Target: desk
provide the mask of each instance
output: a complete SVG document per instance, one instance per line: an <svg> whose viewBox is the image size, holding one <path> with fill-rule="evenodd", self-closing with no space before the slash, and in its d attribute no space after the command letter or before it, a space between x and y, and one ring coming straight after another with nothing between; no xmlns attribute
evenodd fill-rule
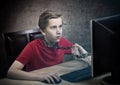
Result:
<svg viewBox="0 0 120 85"><path fill-rule="evenodd" d="M59 75L63 75L64 74L78 69L82 69L88 66L88 64L82 61L73 60L71 61L65 62L60 64L49 67L44 68L42 69L38 69L40 73L52 72L59 73ZM45 85L47 84L38 81L34 81L22 80L18 80L5 78L0 80L0 85ZM59 84L55 84L58 85L102 85L100 84L101 80L99 79L92 79L90 80L76 83L72 83L62 80L63 81Z"/></svg>

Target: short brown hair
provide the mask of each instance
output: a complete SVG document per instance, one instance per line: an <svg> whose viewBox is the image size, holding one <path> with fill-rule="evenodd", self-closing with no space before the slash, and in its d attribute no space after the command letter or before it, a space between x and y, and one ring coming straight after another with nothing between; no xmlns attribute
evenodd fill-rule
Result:
<svg viewBox="0 0 120 85"><path fill-rule="evenodd" d="M57 18L63 16L61 14L57 14L56 12L49 10L48 10L44 12L40 15L38 24L41 30L45 30L47 25L48 25L48 20L50 19Z"/></svg>

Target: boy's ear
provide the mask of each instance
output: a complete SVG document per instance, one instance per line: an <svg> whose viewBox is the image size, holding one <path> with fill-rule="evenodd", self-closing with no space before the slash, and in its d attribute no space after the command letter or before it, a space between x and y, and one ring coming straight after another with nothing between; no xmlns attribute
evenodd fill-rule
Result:
<svg viewBox="0 0 120 85"><path fill-rule="evenodd" d="M40 29L40 31L44 37L45 33L44 31Z"/></svg>

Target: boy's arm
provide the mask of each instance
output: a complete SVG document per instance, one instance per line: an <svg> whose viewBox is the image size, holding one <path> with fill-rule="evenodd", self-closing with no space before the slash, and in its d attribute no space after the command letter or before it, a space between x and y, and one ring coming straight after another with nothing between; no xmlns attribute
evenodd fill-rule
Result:
<svg viewBox="0 0 120 85"><path fill-rule="evenodd" d="M91 65L91 55L89 55L89 54L83 47L76 43L75 43L72 48L72 52L74 56L75 55L74 57L75 59L84 61L90 65Z"/></svg>
<svg viewBox="0 0 120 85"><path fill-rule="evenodd" d="M55 73L53 74L45 73L47 74L40 74L38 75L36 71L36 73L30 72L22 71L22 67L23 69L24 65L18 61L15 61L12 65L8 71L7 76L9 78L17 79L24 80L29 80L42 81L47 80L48 82L53 81L51 82L55 83L53 79L53 76L56 80L60 80L59 76L56 74Z"/></svg>
<svg viewBox="0 0 120 85"><path fill-rule="evenodd" d="M18 61L15 61L9 69L7 75L8 78L18 79L29 80L40 80L38 76L37 78L37 74L36 76L35 74L23 71L22 72L22 67L23 69L24 65Z"/></svg>

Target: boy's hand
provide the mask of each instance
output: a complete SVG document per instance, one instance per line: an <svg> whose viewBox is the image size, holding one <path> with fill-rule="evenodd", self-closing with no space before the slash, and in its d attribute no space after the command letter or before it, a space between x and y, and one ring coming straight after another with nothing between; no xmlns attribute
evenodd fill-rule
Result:
<svg viewBox="0 0 120 85"><path fill-rule="evenodd" d="M83 55L81 54L86 54L87 52L83 47L76 43L75 43L72 48L72 53L75 57L76 58L79 56Z"/></svg>
<svg viewBox="0 0 120 85"><path fill-rule="evenodd" d="M59 81L57 82L61 81L61 79L57 74L49 73L45 73L41 75L40 74L40 79L41 81L45 81L50 84L52 83L53 84L57 83L54 81Z"/></svg>
<svg viewBox="0 0 120 85"><path fill-rule="evenodd" d="M72 54L76 56L80 56L79 48L78 44L74 44L72 48Z"/></svg>

